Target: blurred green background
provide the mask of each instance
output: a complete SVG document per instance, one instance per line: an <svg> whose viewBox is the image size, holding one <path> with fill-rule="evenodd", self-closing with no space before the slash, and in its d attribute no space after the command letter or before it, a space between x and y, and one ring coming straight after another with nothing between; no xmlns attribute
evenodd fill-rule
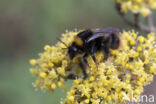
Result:
<svg viewBox="0 0 156 104"><path fill-rule="evenodd" d="M50 93L45 91L37 91L33 88L32 83L36 79L29 72L30 67L29 63L29 59L34 58L38 58L38 53L43 52L43 47L47 44L52 45L56 43L56 38L58 37L67 30L74 30L75 28L79 29L94 28L103 28L112 26L121 28L127 28L114 9L114 4L109 0L0 0L0 61L0 104L58 104L62 98L65 98L66 92L65 92L58 88L54 93Z"/></svg>

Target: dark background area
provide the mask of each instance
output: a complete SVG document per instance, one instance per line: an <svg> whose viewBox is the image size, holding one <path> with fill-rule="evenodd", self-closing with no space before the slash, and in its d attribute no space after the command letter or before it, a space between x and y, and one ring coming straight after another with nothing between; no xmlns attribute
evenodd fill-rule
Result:
<svg viewBox="0 0 156 104"><path fill-rule="evenodd" d="M53 94L45 91L36 91L32 84L35 79L29 72L31 65L29 65L29 59L34 58L38 58L38 53L43 52L43 48L45 44L51 45L55 44L57 40L56 38L62 36L60 35L67 30L71 31L75 29L99 28L112 27L117 27L125 29L131 28L125 25L121 19L117 14L114 8L114 3L110 0L11 0L0 0L0 104L59 104L61 98L65 98L66 92L65 92L58 88L56 90ZM129 16L131 20L132 19L130 14ZM146 88L152 89L153 87Z"/></svg>

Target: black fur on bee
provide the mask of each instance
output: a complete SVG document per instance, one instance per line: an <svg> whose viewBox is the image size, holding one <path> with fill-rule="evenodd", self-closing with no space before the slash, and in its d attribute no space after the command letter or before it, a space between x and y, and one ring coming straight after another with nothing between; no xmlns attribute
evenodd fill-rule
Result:
<svg viewBox="0 0 156 104"><path fill-rule="evenodd" d="M68 51L68 54L71 60L76 56L79 54L84 54L83 58L82 59L82 63L85 63L83 64L88 65L87 57L90 55L95 63L97 64L98 63L95 56L94 55L96 52L101 51L104 53L104 59L106 60L108 57L110 53L110 49L118 49L120 46L121 42L119 33L119 29L117 28L105 28L107 29L95 30L90 30L88 29L81 32L77 34L77 35L71 45L67 47ZM82 71L84 75L84 79L87 78L87 75L85 67L84 68L83 66Z"/></svg>

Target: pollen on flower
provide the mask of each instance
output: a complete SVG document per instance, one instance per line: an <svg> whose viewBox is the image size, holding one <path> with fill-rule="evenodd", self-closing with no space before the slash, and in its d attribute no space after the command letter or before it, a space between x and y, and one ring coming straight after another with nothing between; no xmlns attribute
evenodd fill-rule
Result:
<svg viewBox="0 0 156 104"><path fill-rule="evenodd" d="M56 84L52 83L54 84L51 84L51 88L54 89L56 88Z"/></svg>
<svg viewBox="0 0 156 104"><path fill-rule="evenodd" d="M44 48L44 50L50 50L50 46L49 45L45 45Z"/></svg>
<svg viewBox="0 0 156 104"><path fill-rule="evenodd" d="M38 69L30 69L30 73L33 75L38 75Z"/></svg>
<svg viewBox="0 0 156 104"><path fill-rule="evenodd" d="M40 72L40 74L39 74L41 78L45 78L46 77L46 73L44 72Z"/></svg>
<svg viewBox="0 0 156 104"><path fill-rule="evenodd" d="M124 43L122 48L119 50L111 50L110 54L107 60L104 60L104 56L102 52L95 53L95 56L98 61L98 65L96 65L90 56L87 58L89 66L90 67L86 66L86 70L89 78L83 79L83 75L81 69L79 65L81 56L76 57L71 61L68 55L67 50L61 48L67 48L63 43L59 42L53 46L46 45L43 52L39 54L39 58L37 59L30 60L30 64L34 67L30 69L31 74L37 76L37 79L33 85L38 88L50 91L54 91L58 87L65 89L64 83L69 81L68 76L72 74L76 74L77 78L73 80L73 84L71 88L67 93L67 97L60 103L65 104L110 104L110 102L115 104L128 102L129 100L122 99L125 95L130 98L133 96L137 98L133 101L137 101L138 97L137 96L143 93L143 86L148 85L153 79L154 74L156 74L156 48L155 43L156 37L155 39L154 33L149 33L147 37L139 36L136 32L132 31L127 32L123 31L121 37L123 43ZM62 35L61 40L62 41L69 46L73 41L78 32L69 32ZM135 2L140 3L144 2L144 0L138 0ZM118 0L118 2L123 2L123 0Z"/></svg>
<svg viewBox="0 0 156 104"><path fill-rule="evenodd" d="M86 99L85 102L86 103L88 104L89 103L89 99Z"/></svg>
<svg viewBox="0 0 156 104"><path fill-rule="evenodd" d="M35 59L31 59L30 62L31 65L34 66L38 63L37 62Z"/></svg>
<svg viewBox="0 0 156 104"><path fill-rule="evenodd" d="M152 9L156 9L156 0L115 0L115 2L121 4L121 6L122 12L127 13L129 11L133 12L134 13L138 13L143 14L141 15L145 17L148 16L150 14Z"/></svg>
<svg viewBox="0 0 156 104"><path fill-rule="evenodd" d="M138 47L137 50L137 52L141 52L142 51L142 47Z"/></svg>
<svg viewBox="0 0 156 104"><path fill-rule="evenodd" d="M57 81L57 84L60 88L62 86L62 82L60 80L58 83Z"/></svg>

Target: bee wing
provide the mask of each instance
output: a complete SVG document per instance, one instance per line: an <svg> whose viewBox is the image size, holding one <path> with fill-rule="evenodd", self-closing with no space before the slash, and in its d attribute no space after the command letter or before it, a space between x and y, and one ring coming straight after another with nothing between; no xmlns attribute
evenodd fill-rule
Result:
<svg viewBox="0 0 156 104"><path fill-rule="evenodd" d="M101 37L107 37L111 34L114 33L119 32L119 29L117 28L109 27L111 28L107 28L102 30L94 30L93 35L86 40L87 43L92 41L93 40L94 40Z"/></svg>
<svg viewBox="0 0 156 104"><path fill-rule="evenodd" d="M86 41L87 43L92 41L98 38L106 36L104 37L107 37L111 34L109 33L95 33L93 36L89 37Z"/></svg>
<svg viewBox="0 0 156 104"><path fill-rule="evenodd" d="M94 30L94 33L106 33L119 32L120 31L119 28L111 27L101 30Z"/></svg>

